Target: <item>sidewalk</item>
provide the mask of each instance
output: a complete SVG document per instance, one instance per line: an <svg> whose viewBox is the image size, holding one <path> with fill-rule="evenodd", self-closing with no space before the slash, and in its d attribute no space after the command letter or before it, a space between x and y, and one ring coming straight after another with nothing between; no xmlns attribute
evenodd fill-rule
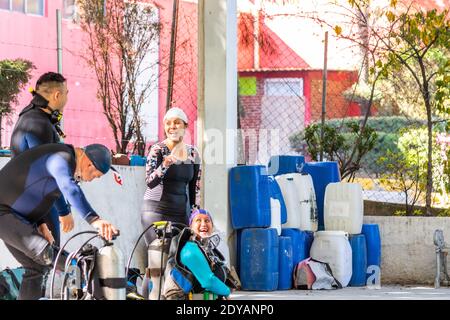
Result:
<svg viewBox="0 0 450 320"><path fill-rule="evenodd" d="M450 287L442 287L438 289L434 289L434 287L420 286L385 285L378 289L369 289L365 287L348 287L336 290L293 290L265 292L247 291L236 291L231 296L232 300L450 300Z"/></svg>

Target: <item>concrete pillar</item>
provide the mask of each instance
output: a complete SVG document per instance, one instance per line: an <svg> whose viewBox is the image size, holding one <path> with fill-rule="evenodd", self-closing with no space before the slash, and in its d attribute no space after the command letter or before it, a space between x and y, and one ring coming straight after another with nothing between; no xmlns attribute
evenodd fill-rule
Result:
<svg viewBox="0 0 450 320"><path fill-rule="evenodd" d="M203 160L202 205L213 213L215 226L221 231L226 232L231 256L231 262L234 263L234 242L231 225L229 220L228 189L228 169L236 164L237 97L237 9L236 0L199 0L199 86L198 120L197 127L199 135L198 143Z"/></svg>

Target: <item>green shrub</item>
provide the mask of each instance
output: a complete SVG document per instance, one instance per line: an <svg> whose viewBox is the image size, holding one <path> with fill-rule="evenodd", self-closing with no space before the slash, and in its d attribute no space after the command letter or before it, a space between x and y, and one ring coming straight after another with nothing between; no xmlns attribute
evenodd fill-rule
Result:
<svg viewBox="0 0 450 320"><path fill-rule="evenodd" d="M414 119L409 119L405 117L397 116L385 116L381 117L368 117L367 126L374 130L377 136L373 148L361 160L361 166L368 173L378 176L384 172L385 168L382 164L377 164L377 160L381 157L386 156L387 151L396 152L398 151L397 143L402 131L406 128L410 129L417 128L426 124L426 120ZM332 128L336 134L340 132L344 141L338 143L348 145L354 142L354 135L349 132L347 125L352 122L362 123L363 117L350 117L342 119L343 118L330 119L325 122L326 126ZM302 150L302 146L306 144L304 131L299 131L290 136L289 140L292 148L297 151ZM315 142L318 145L320 145L320 134ZM305 130L309 127L321 124L319 123L311 123ZM317 158L311 153L312 158ZM329 144L330 142L324 141ZM307 148L310 154L309 148Z"/></svg>

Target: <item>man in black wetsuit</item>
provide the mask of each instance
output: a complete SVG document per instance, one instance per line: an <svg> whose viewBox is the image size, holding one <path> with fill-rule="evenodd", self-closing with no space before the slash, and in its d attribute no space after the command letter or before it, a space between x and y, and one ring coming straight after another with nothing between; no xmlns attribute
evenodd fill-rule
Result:
<svg viewBox="0 0 450 320"><path fill-rule="evenodd" d="M111 154L105 146L98 144L89 145L83 149L60 143L42 145L23 152L9 161L0 172L0 238L14 257L22 264L25 269L19 295L20 300L40 299L45 293L45 279L50 271L55 253L55 249L37 229L37 223L47 216L55 201L63 195L86 221L99 231L100 236L111 241L113 234L117 234L118 230L106 220L101 219L88 202L76 181L90 181L103 175L111 168Z"/></svg>
<svg viewBox="0 0 450 320"><path fill-rule="evenodd" d="M60 73L48 72L40 76L36 83L35 91L32 92L33 98L28 106L25 107L20 113L11 137L11 146L12 156L15 157L24 151L42 144L51 143L60 143L60 137L65 138L59 126L63 111L67 101L68 92L66 80ZM48 241L53 242L58 246L60 241L60 222L63 231L68 232L72 230L74 225L74 221L68 205L62 196L52 208L49 215L46 216L45 220L38 222L38 229Z"/></svg>

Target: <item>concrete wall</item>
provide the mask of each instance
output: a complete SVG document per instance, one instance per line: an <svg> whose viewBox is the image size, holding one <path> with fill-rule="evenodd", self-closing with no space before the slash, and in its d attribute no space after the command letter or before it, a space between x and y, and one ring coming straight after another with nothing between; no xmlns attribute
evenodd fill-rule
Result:
<svg viewBox="0 0 450 320"><path fill-rule="evenodd" d="M412 217L364 216L364 223L374 223L379 224L382 247L382 255L381 280L382 284L390 283L405 284L433 284L436 266L433 239L434 230L438 229L442 229L447 243L450 242L450 217Z"/></svg>

